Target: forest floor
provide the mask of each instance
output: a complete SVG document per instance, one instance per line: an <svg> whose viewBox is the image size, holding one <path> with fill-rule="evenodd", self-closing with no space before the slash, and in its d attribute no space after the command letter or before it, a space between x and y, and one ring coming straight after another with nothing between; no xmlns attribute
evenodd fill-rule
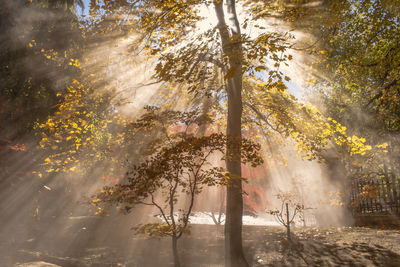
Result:
<svg viewBox="0 0 400 267"><path fill-rule="evenodd" d="M307 228L298 228L293 231L293 243L287 243L285 228L276 226L243 226L243 235L246 258L251 262L250 266L400 266L400 231L353 227ZM145 267L172 266L171 242L168 238L156 239L149 239L144 236L139 236L132 234L118 234L114 227L106 234L93 233L84 227L75 236L67 231L58 231L46 233L49 238L44 238L38 243L33 238L26 240L3 240L0 244L0 266L92 266L132 266ZM213 225L192 225L191 234L182 237L178 243L182 266L223 266L224 258L223 244L224 240L223 231L223 226L217 227Z"/></svg>

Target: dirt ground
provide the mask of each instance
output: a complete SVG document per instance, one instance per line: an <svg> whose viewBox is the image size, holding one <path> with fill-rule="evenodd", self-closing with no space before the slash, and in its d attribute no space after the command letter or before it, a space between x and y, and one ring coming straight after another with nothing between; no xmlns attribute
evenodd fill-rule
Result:
<svg viewBox="0 0 400 267"><path fill-rule="evenodd" d="M253 253L253 266L400 266L400 231L392 230L379 230L367 228L353 227L345 227L339 228L333 227L331 228L307 228L297 229L294 231L295 237L292 245L287 242L283 233L278 230L269 232L264 234L264 243L258 245L253 241L256 247Z"/></svg>
<svg viewBox="0 0 400 267"><path fill-rule="evenodd" d="M244 226L243 233L244 245L246 256L252 266L400 266L400 230L381 230L355 227L309 228L303 228L293 229L293 243L286 242L286 233L284 227L262 226ZM0 245L0 266L132 266L145 267L172 266L172 256L169 238L157 239L149 239L144 236L135 236L132 232L120 234L116 229L105 233L103 228L100 233L84 229L74 234L70 231L54 231L49 233L38 242L33 238L22 240L4 240ZM183 266L193 267L202 266L223 266L223 227L218 228L213 225L194 225L191 229L191 234L183 237L179 241L180 256Z"/></svg>

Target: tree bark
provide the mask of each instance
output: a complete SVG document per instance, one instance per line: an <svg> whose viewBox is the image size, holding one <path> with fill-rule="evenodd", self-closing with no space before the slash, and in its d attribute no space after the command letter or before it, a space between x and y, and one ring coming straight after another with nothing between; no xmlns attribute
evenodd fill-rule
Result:
<svg viewBox="0 0 400 267"><path fill-rule="evenodd" d="M172 241L172 248L173 252L174 266L176 267L180 267L181 265L180 266L180 261L178 251L177 243L178 239L176 235L174 233L171 237Z"/></svg>
<svg viewBox="0 0 400 267"><path fill-rule="evenodd" d="M287 238L289 242L291 241L290 228L290 221L289 210L288 203L286 203L286 216L287 216L286 220L287 226L286 225L287 231Z"/></svg>
<svg viewBox="0 0 400 267"><path fill-rule="evenodd" d="M227 0L227 11L229 27L225 21L225 17L222 0L214 0L214 5L218 21L218 27L220 35L223 54L228 57L229 64L225 70L227 82L228 110L227 127L226 131L228 139L236 141L241 140L242 95L242 46L240 40L241 35L240 28L235 8L235 0ZM229 267L240 267L249 266L244 256L242 245L242 226L243 204L242 191L241 170L241 154L240 145L237 145L233 142L227 142L227 149L226 166L229 173L234 177L227 189L225 231L225 264Z"/></svg>

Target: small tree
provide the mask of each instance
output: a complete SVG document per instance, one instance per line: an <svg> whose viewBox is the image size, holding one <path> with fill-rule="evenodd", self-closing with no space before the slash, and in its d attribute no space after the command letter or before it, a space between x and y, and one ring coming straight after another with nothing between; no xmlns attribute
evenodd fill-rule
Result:
<svg viewBox="0 0 400 267"><path fill-rule="evenodd" d="M224 194L225 196L225 191L222 189L221 188L218 192L220 199L218 205L218 211L215 209L210 212L210 215L215 225L219 226L226 220L222 218L222 216L226 205L225 203L225 199ZM216 216L216 213L218 213L218 216Z"/></svg>
<svg viewBox="0 0 400 267"><path fill-rule="evenodd" d="M287 229L287 238L290 243L291 241L291 235L290 230L291 224L293 224L297 214L301 215L305 208L303 204L299 204L295 199L296 199L292 192L282 193L282 192L276 195L277 199L281 201L281 207L282 208L268 211L268 213L274 216L277 221ZM303 219L305 218L300 218Z"/></svg>
<svg viewBox="0 0 400 267"><path fill-rule="evenodd" d="M206 210L202 209L202 213L211 218L213 222L217 227L217 228L223 224L225 220L224 211L226 207L225 198L225 191L223 187L219 187L216 191L217 196L215 200L213 200L213 206L205 209Z"/></svg>
<svg viewBox="0 0 400 267"><path fill-rule="evenodd" d="M123 212L128 213L137 204L153 206L157 209L162 222L140 225L134 228L136 232L159 237L170 236L172 241L172 247L175 266L180 266L177 243L178 239L188 230L189 217L194 206L195 196L201 192L204 186L230 185L233 179L243 179L239 177L235 177L229 174L224 168L210 165L210 155L221 155L221 160L224 160L227 139L224 134L217 133L206 136L196 136L196 130L200 125L210 121L208 117L200 114L196 111L191 112L165 111L149 106L146 113L136 122L132 125L135 131L145 132L154 135L154 140L147 145L146 153L148 157L140 164L133 165L127 173L126 178L119 184L109 187L104 187L93 202L98 203L107 203L116 204ZM244 140L240 142L242 153L242 162L250 163L254 166L261 164L262 160L258 153L259 146L248 140ZM180 195L186 195L188 200L182 201Z"/></svg>

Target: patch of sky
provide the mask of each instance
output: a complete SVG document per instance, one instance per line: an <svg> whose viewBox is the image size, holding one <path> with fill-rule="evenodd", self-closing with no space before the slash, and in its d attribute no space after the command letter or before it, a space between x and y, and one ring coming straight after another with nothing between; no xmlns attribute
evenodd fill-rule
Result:
<svg viewBox="0 0 400 267"><path fill-rule="evenodd" d="M304 88L296 83L292 80L288 81L282 80L285 85L287 86L288 90L293 96L299 100L301 100L304 94ZM256 78L262 80L268 80L268 72L269 70L266 71L258 72L255 73Z"/></svg>
<svg viewBox="0 0 400 267"><path fill-rule="evenodd" d="M86 15L84 16L88 15L89 11L89 8L90 0L82 0L84 7L83 9L79 6L76 7L78 12L77 12L79 16Z"/></svg>

